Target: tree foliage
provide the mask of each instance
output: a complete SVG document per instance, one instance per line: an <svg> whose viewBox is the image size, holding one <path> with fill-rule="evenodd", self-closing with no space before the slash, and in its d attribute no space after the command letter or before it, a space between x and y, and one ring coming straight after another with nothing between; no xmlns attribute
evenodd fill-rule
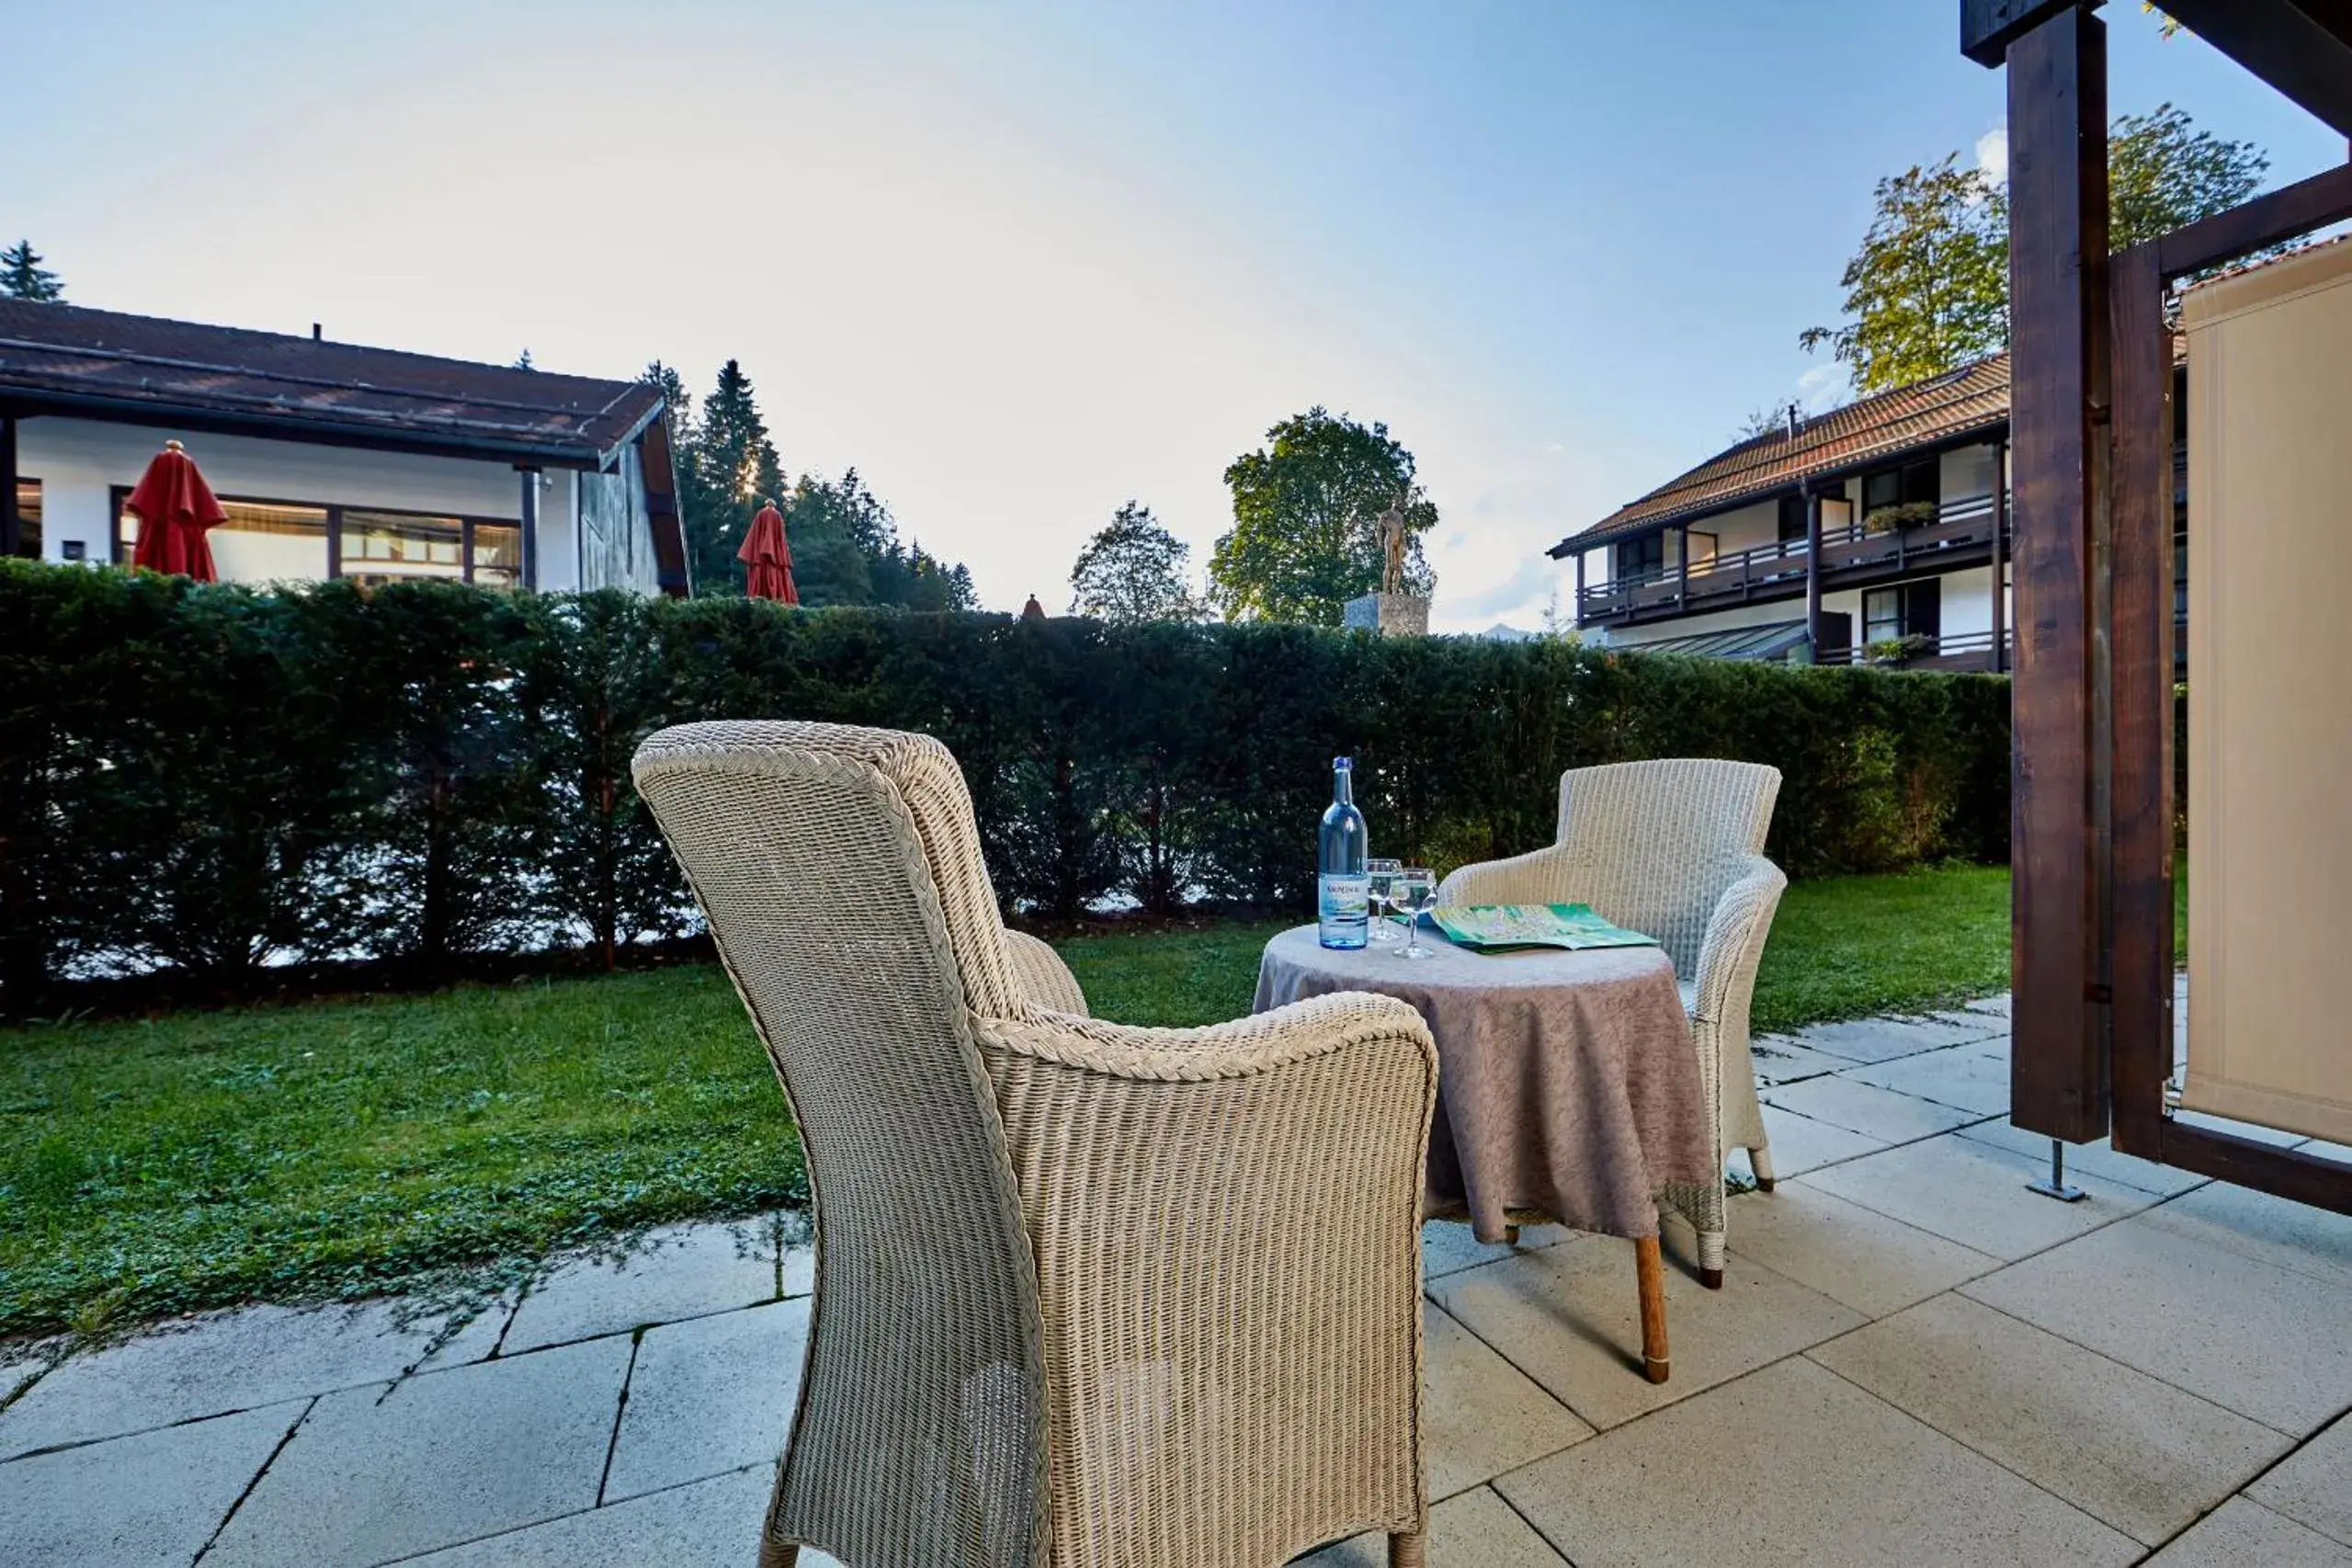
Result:
<svg viewBox="0 0 2352 1568"><path fill-rule="evenodd" d="M758 409L752 382L735 359L725 361L693 427L690 439L679 443L676 453L681 506L693 581L698 592L742 592L745 573L736 555L756 509L767 500L782 500L787 489L780 460Z"/></svg>
<svg viewBox="0 0 2352 1568"><path fill-rule="evenodd" d="M1094 535L1078 557L1070 577L1074 592L1071 613L1128 625L1162 620L1186 622L1201 619L1207 608L1193 594L1188 581L1189 547L1154 519L1150 508L1131 499L1119 507L1109 524Z"/></svg>
<svg viewBox="0 0 2352 1568"><path fill-rule="evenodd" d="M1878 183L1873 221L1843 274L1845 324L1803 331L1799 343L1809 350L1827 345L1866 393L1949 372L2008 343L2008 207L2005 189L1979 169L1960 167L1957 153L1931 166L1916 166ZM2257 146L2196 130L2187 114L2167 102L2147 115L2121 115L2109 128L2110 244L2119 250L2244 202L2257 188L2269 159Z"/></svg>
<svg viewBox="0 0 2352 1568"><path fill-rule="evenodd" d="M1209 566L1210 597L1225 618L1337 625L1346 601L1376 590L1382 581L1384 558L1378 519L1403 498L1407 542L1405 585L1408 592L1428 595L1436 581L1422 551L1421 538L1437 521L1438 510L1415 482L1415 459L1381 423L1364 425L1317 406L1272 426L1267 433L1267 446L1237 458L1222 475L1233 495L1234 527L1218 540Z"/></svg>
<svg viewBox="0 0 2352 1568"><path fill-rule="evenodd" d="M1878 182L1873 221L1841 278L1848 320L1839 328L1812 327L1799 335L1808 351L1827 343L1864 392L1892 388L1939 374L2005 347L2007 340L2007 227L2004 194L1979 169L1960 167L1954 153L1932 166L1916 165Z"/></svg>
<svg viewBox="0 0 2352 1568"><path fill-rule="evenodd" d="M45 258L34 250L28 238L0 251L0 297L40 301L62 301L65 295L59 274L40 267Z"/></svg>

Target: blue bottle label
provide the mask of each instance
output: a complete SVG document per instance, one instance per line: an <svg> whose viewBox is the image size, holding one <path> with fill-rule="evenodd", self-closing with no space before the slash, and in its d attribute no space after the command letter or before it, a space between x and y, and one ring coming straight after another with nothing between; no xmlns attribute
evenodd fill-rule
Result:
<svg viewBox="0 0 2352 1568"><path fill-rule="evenodd" d="M1337 948L1359 948L1367 945L1369 926L1369 878L1361 873L1322 875L1319 879L1319 938L1323 946Z"/></svg>

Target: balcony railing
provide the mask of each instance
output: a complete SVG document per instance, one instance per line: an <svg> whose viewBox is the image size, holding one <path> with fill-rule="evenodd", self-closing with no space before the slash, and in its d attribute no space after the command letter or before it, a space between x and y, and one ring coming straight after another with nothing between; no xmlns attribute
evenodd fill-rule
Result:
<svg viewBox="0 0 2352 1568"><path fill-rule="evenodd" d="M1669 568L1585 586L1578 599L1579 622L1627 622L1800 596L1805 591L1809 551L1801 539L1725 552L1691 564L1687 573ZM1846 587L1861 579L1880 580L1971 563L1970 556L1989 555L1995 513L1991 494L1944 503L1932 523L1875 530L1861 522L1823 530L1822 572L1824 583Z"/></svg>
<svg viewBox="0 0 2352 1568"><path fill-rule="evenodd" d="M1817 664L1867 664L1918 670L1981 671L1994 669L1994 637L1990 631L1948 636L1916 636L1895 640L1903 650L1898 654L1890 649L1875 653L1869 647L1825 650L1816 655ZM2014 640L2005 632L2000 642L2005 653L2013 654ZM2005 667L2014 660L2005 658L2001 667Z"/></svg>

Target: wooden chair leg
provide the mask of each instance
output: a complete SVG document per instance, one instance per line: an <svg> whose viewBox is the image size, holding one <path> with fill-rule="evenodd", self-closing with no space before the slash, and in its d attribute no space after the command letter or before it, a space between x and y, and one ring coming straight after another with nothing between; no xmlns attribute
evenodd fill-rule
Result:
<svg viewBox="0 0 2352 1568"><path fill-rule="evenodd" d="M1660 1240L1654 1236L1636 1239L1635 1245L1642 1341L1643 1370L1649 1382L1662 1384L1669 1380L1670 1361L1664 1288L1664 1274Z"/></svg>
<svg viewBox="0 0 2352 1568"><path fill-rule="evenodd" d="M1391 1534L1388 1540L1388 1558L1390 1568L1425 1568L1425 1533L1420 1531Z"/></svg>

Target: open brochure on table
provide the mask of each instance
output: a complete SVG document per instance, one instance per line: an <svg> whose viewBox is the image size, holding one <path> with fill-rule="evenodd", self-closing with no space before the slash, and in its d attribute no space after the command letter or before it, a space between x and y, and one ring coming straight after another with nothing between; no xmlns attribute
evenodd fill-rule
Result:
<svg viewBox="0 0 2352 1568"><path fill-rule="evenodd" d="M1657 946L1654 937L1612 925L1584 903L1437 906L1426 912L1432 924L1457 945L1478 949L1548 947L1571 950Z"/></svg>

